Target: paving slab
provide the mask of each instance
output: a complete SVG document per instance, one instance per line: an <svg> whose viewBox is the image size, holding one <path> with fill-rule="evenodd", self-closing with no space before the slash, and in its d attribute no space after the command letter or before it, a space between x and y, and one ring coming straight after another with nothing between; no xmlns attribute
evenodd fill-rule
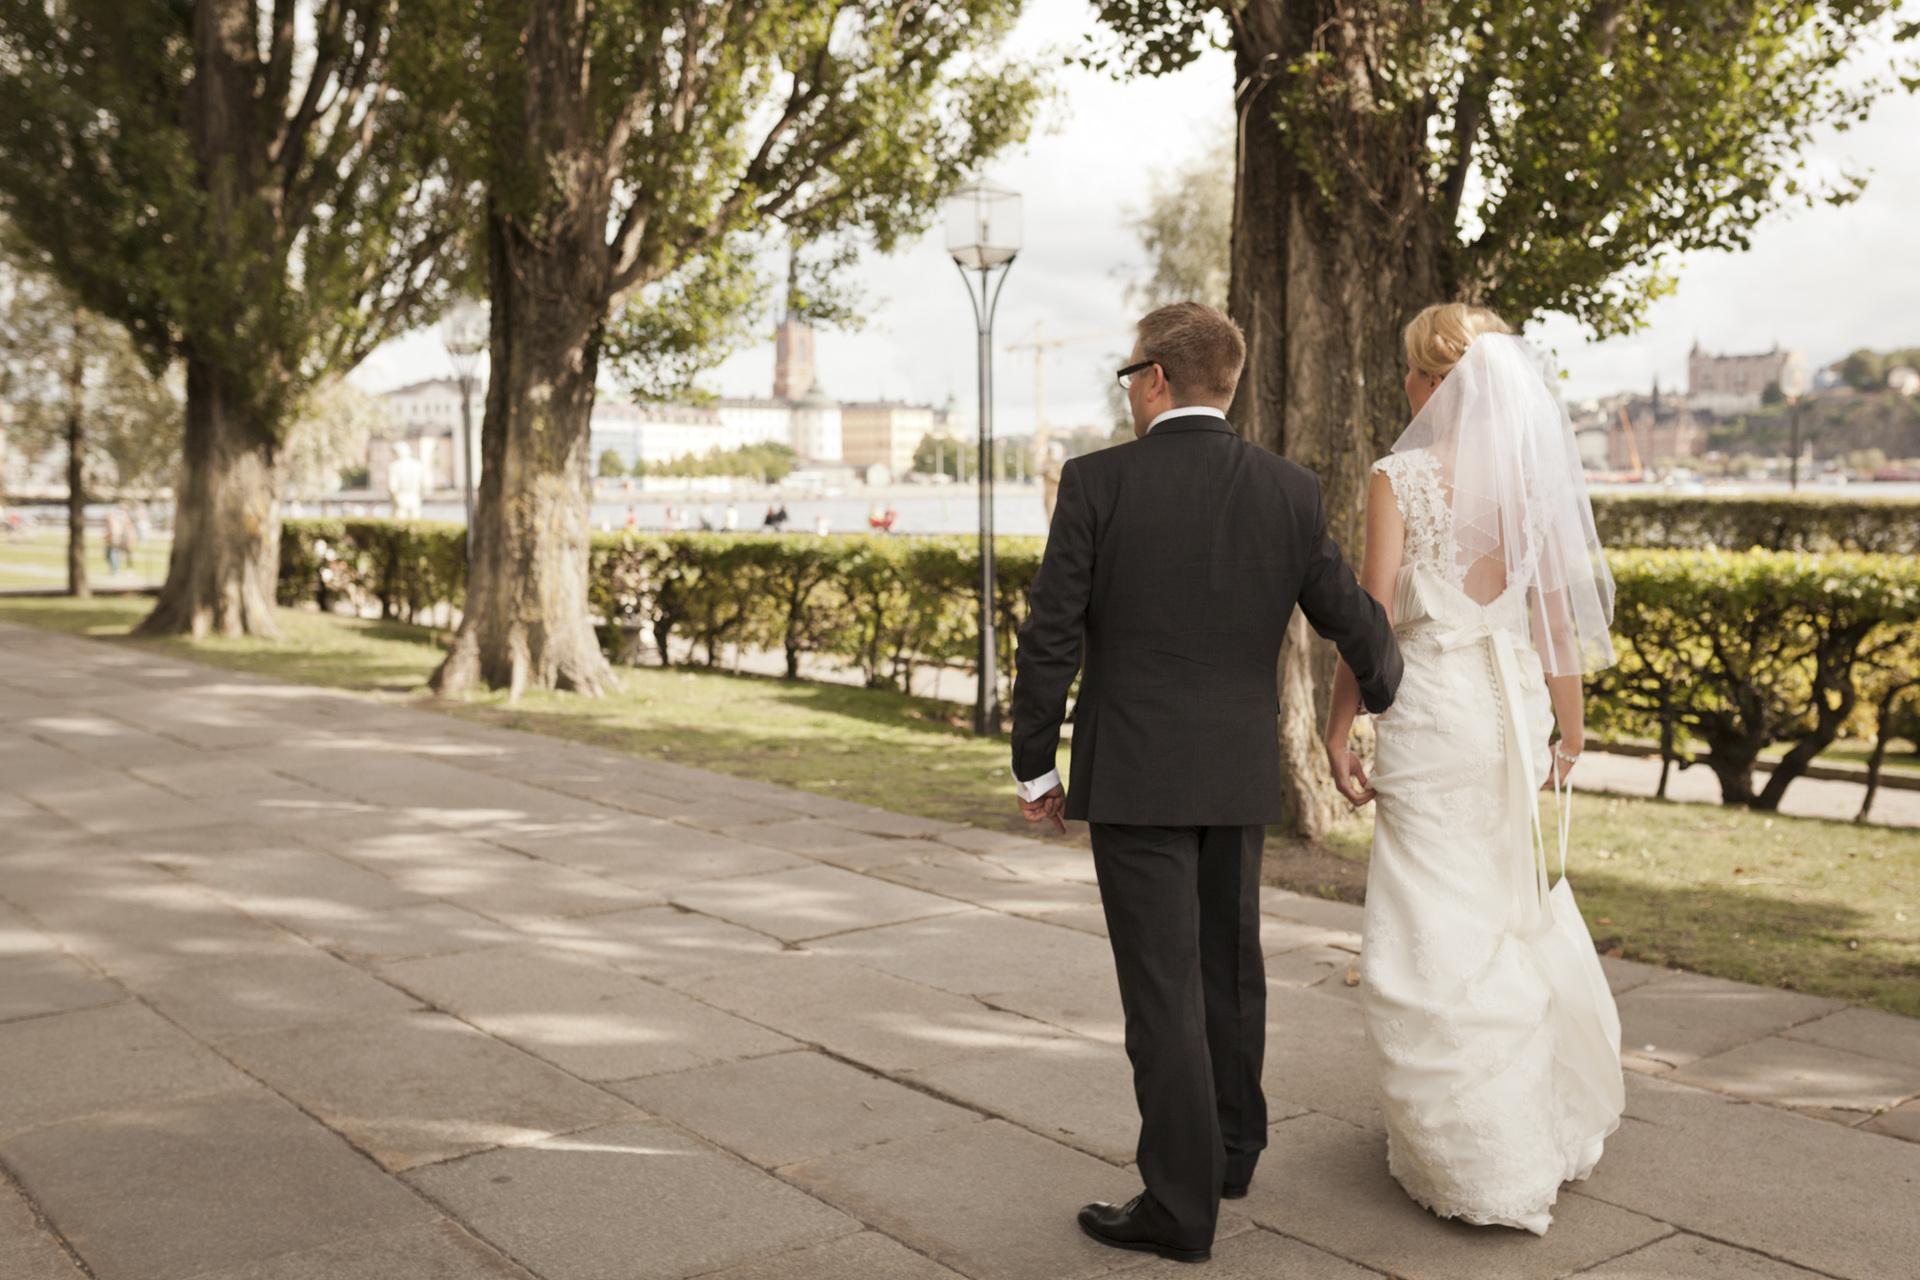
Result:
<svg viewBox="0 0 1920 1280"><path fill-rule="evenodd" d="M1902 1105L1867 1121L1862 1125L1862 1129L1920 1144L1920 1099Z"/></svg>
<svg viewBox="0 0 1920 1280"><path fill-rule="evenodd" d="M0 1022L108 1004L127 998L125 989L104 978L71 957L56 951L0 958Z"/></svg>
<svg viewBox="0 0 1920 1280"><path fill-rule="evenodd" d="M1304 1107L1367 1129L1384 1132L1385 1121L1379 1105L1377 1068L1366 1039L1362 1014L1356 1002L1320 990L1291 988L1269 979L1266 1050L1262 1085L1270 1099Z"/></svg>
<svg viewBox="0 0 1920 1280"><path fill-rule="evenodd" d="M788 1038L679 993L568 952L533 944L384 964L382 974L439 1007L452 1011L484 1030L585 1079L600 1081L626 1079L785 1050L794 1046Z"/></svg>
<svg viewBox="0 0 1920 1280"><path fill-rule="evenodd" d="M1070 1036L1034 1041L1014 1050L961 1057L902 1074L901 1079L934 1089L978 1110L1011 1121L1028 1130L1119 1165L1132 1160L1136 1154L1139 1120L1130 1065L1122 1049Z"/></svg>
<svg viewBox="0 0 1920 1280"><path fill-rule="evenodd" d="M1864 1113L1887 1109L1920 1095L1920 1058L1904 1064L1885 1058L1869 1057L1838 1048L1776 1036L1754 1041L1720 1054L1698 1060L1671 1073L1672 1080L1771 1105L1796 1108L1824 1108Z"/></svg>
<svg viewBox="0 0 1920 1280"><path fill-rule="evenodd" d="M88 1280L53 1232L39 1219L16 1185L0 1173L0 1275L12 1280Z"/></svg>
<svg viewBox="0 0 1920 1280"><path fill-rule="evenodd" d="M1554 1210L1554 1224L1543 1238L1508 1228L1470 1226L1438 1218L1411 1201L1387 1172L1385 1137L1324 1115L1308 1114L1278 1124L1242 1207L1253 1222L1344 1258L1408 1280L1525 1280L1569 1274L1671 1233L1660 1221L1564 1191Z"/></svg>
<svg viewBox="0 0 1920 1280"><path fill-rule="evenodd" d="M995 910L1030 915L1075 908L1100 908L1098 886L1037 874L1019 874L982 856L949 850L920 859L877 868L875 873L884 879Z"/></svg>
<svg viewBox="0 0 1920 1280"><path fill-rule="evenodd" d="M1624 1124L1609 1142L1607 1154L1581 1193L1621 1207L1660 1218L1680 1228L1767 1254L1825 1274L1862 1279L1908 1274L1920 1248L1920 1216L1887 1212L1890 1206L1920 1202L1920 1146L1764 1106L1743 1103L1660 1080L1630 1080L1629 1115L1651 1119Z"/></svg>
<svg viewBox="0 0 1920 1280"><path fill-rule="evenodd" d="M1359 931L1291 920L1263 913L1261 920L1261 949L1266 956L1270 957L1310 948L1326 949L1331 948L1357 953L1362 944Z"/></svg>
<svg viewBox="0 0 1920 1280"><path fill-rule="evenodd" d="M1261 912L1280 919L1321 926L1325 928L1350 933L1360 933L1364 908L1356 904L1300 894L1263 885L1260 890Z"/></svg>
<svg viewBox="0 0 1920 1280"><path fill-rule="evenodd" d="M1656 981L1674 976L1676 971L1661 966L1623 959L1619 957L1603 955L1599 959L1611 991L1616 998L1629 991Z"/></svg>
<svg viewBox="0 0 1920 1280"><path fill-rule="evenodd" d="M1920 1066L1920 1021L1866 1008L1847 1008L1823 1018L1797 1025L1781 1033L1789 1039L1809 1042L1910 1066Z"/></svg>
<svg viewBox="0 0 1920 1280"><path fill-rule="evenodd" d="M547 1280L652 1280L701 1274L787 1247L859 1231L859 1222L745 1162L706 1145L666 1124L644 1122L610 1125L521 1147L503 1149L414 1171L405 1177L476 1233Z"/></svg>
<svg viewBox="0 0 1920 1280"><path fill-rule="evenodd" d="M209 1271L246 1267L294 1250L438 1217L428 1205L284 1101L256 1087L131 1110L103 1113L0 1141L0 1154L32 1198L100 1280L180 1280Z"/></svg>
<svg viewBox="0 0 1920 1280"><path fill-rule="evenodd" d="M214 1042L239 1035L294 1026L347 1021L419 1007L417 1002L401 991L324 952L310 948L303 954L264 957L126 978L128 985L155 1008L203 1040Z"/></svg>
<svg viewBox="0 0 1920 1280"><path fill-rule="evenodd" d="M776 959L737 967L682 983L687 992L702 1001L883 1072L904 1071L972 1053L1018 1047L1039 1039L1052 1040L1059 1032L1039 1022L990 1008L975 1000L922 986L846 960L789 952Z"/></svg>
<svg viewBox="0 0 1920 1280"><path fill-rule="evenodd" d="M1357 1265L1306 1244L1263 1229L1253 1229L1217 1243L1202 1273L1208 1280L1350 1280L1378 1280L1380 1273ZM1126 1280L1190 1280L1194 1273L1191 1265L1155 1258L1143 1266L1125 1271Z"/></svg>
<svg viewBox="0 0 1920 1280"><path fill-rule="evenodd" d="M505 924L521 924L555 918L581 916L629 909L659 901L656 896L627 884L540 860L508 856L510 861L493 865L487 874L466 885L449 884L433 895ZM399 883L418 892L431 892L424 887L430 878L418 872L402 872L395 877Z"/></svg>
<svg viewBox="0 0 1920 1280"><path fill-rule="evenodd" d="M222 1049L236 1064L295 1102L389 1169L399 1170L499 1146L517 1145L630 1116L632 1109L615 1098L450 1016L425 1012L383 1015L344 1026L306 1027L242 1037L225 1043Z"/></svg>
<svg viewBox="0 0 1920 1280"><path fill-rule="evenodd" d="M205 888L185 883L155 868L144 867L99 874L104 868L69 868L65 877L69 886L63 896L38 897L29 905L43 928L68 951L87 958L114 977L142 976L241 959L259 960L311 952L311 948L290 932L240 913ZM5 885L9 897L21 892L21 881L10 876Z"/></svg>
<svg viewBox="0 0 1920 1280"><path fill-rule="evenodd" d="M1357 969L1359 957L1355 952L1338 947L1313 945L1266 955L1264 969L1269 984L1298 988L1320 988L1323 994L1338 994L1336 989L1344 986L1348 971Z"/></svg>
<svg viewBox="0 0 1920 1280"><path fill-rule="evenodd" d="M878 1232L864 1231L771 1255L719 1271L704 1274L700 1280L965 1280L960 1274Z"/></svg>
<svg viewBox="0 0 1920 1280"><path fill-rule="evenodd" d="M845 931L968 910L965 904L829 866L818 865L788 871L677 886L665 892L672 902L793 943Z"/></svg>
<svg viewBox="0 0 1920 1280"><path fill-rule="evenodd" d="M806 855L811 860L853 871L872 872L885 868L907 866L948 856L953 852L949 847L929 839L878 837L859 835L854 843L830 848L809 850Z"/></svg>
<svg viewBox="0 0 1920 1280"><path fill-rule="evenodd" d="M693 976L768 958L784 949L779 941L764 934L670 904L566 920L535 922L522 927L522 937L534 939L546 948L583 955L612 968L653 979Z"/></svg>
<svg viewBox="0 0 1920 1280"><path fill-rule="evenodd" d="M1109 944L1086 933L976 908L927 919L843 934L809 943L808 951L854 961L925 985L959 994L980 995L1021 990L1063 976L1112 975L1112 952Z"/></svg>
<svg viewBox="0 0 1920 1280"><path fill-rule="evenodd" d="M1140 1189L1132 1175L1092 1157L999 1120L986 1120L974 1125L923 1135L789 1167L784 1174L798 1185L947 1266L977 1280L1066 1280L1103 1275L1141 1259L1093 1242L1079 1230L1074 1217L1081 1205L1094 1200L1124 1201Z"/></svg>
<svg viewBox="0 0 1920 1280"><path fill-rule="evenodd" d="M767 1169L913 1135L974 1123L981 1115L815 1052L801 1050L613 1085L613 1089L653 1114L673 1121Z"/></svg>
<svg viewBox="0 0 1920 1280"><path fill-rule="evenodd" d="M1589 1270L1578 1275L1601 1280L1810 1280L1818 1274L1765 1256L1687 1234L1676 1234Z"/></svg>
<svg viewBox="0 0 1920 1280"><path fill-rule="evenodd" d="M444 1219L430 1224L406 1226L197 1275L191 1280L538 1280L454 1223Z"/></svg>
<svg viewBox="0 0 1920 1280"><path fill-rule="evenodd" d="M228 1063L140 1003L130 1002L8 1023L0 1026L0 1133L19 1133L97 1112L122 1109L218 1091L230 1091L248 1082Z"/></svg>
<svg viewBox="0 0 1920 1280"><path fill-rule="evenodd" d="M1124 1044L1124 1014L1116 978L1109 963L1104 970L1085 969L1045 983L1006 992L995 992L983 998L986 1004L1044 1022L1100 1044L1119 1045Z"/></svg>
<svg viewBox="0 0 1920 1280"><path fill-rule="evenodd" d="M1676 1068L1840 1010L1841 1002L1687 973L1639 985L1617 1000L1622 1026L1622 1049Z"/></svg>
<svg viewBox="0 0 1920 1280"><path fill-rule="evenodd" d="M345 911L328 918L311 918L287 921L287 926L314 945L352 962L374 962L441 955L525 942L527 934L449 902L429 901L416 905L377 911Z"/></svg>
<svg viewBox="0 0 1920 1280"><path fill-rule="evenodd" d="M510 834L499 837L500 844L549 861L589 871L637 890L657 891L676 885L804 868L815 864L812 860L793 853L665 821L654 823L624 818L610 829L584 835L573 832Z"/></svg>

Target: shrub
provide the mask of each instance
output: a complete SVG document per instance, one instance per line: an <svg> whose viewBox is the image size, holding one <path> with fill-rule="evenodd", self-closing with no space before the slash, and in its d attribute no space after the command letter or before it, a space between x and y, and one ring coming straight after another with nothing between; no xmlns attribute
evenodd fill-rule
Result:
<svg viewBox="0 0 1920 1280"><path fill-rule="evenodd" d="M1761 496L1692 496L1606 493L1593 495L1595 517L1602 544L1612 548L1652 548L1743 551L1756 548L1779 551L1911 554L1920 549L1920 501L1893 499Z"/></svg>
<svg viewBox="0 0 1920 1280"><path fill-rule="evenodd" d="M1610 555L1618 591L1614 630L1620 662L1593 679L1589 696L1597 729L1660 738L1664 758L1685 760L1696 743L1721 784L1723 802L1773 811L1787 787L1848 728L1859 729L1883 670L1898 667L1911 647L1920 609L1920 569L1909 557L1745 552L1642 551ZM1790 747L1761 791L1753 787L1753 767L1764 749L1783 744Z"/></svg>
<svg viewBox="0 0 1920 1280"><path fill-rule="evenodd" d="M1615 633L1620 662L1591 681L1588 704L1596 733L1656 738L1667 762L1701 759L1719 777L1724 802L1774 809L1788 785L1843 732L1885 740L1909 735L1919 696L1920 567L1908 556L1700 551L1616 551L1609 554L1618 587ZM808 654L832 657L857 668L869 685L908 689L915 670L932 665L972 669L977 659L978 547L974 538L621 532L595 536L589 578L590 604L602 621L602 643L617 661L633 662L643 635L650 635L659 661L669 663L675 642L713 665L730 643L781 652L790 677ZM463 582L463 538L460 526L376 519L287 521L280 577L280 599L415 620L458 608ZM1006 538L998 543L995 609L1001 706L1010 696L1017 632L1043 545L1038 538ZM1763 789L1753 788L1754 765L1763 751L1783 743L1790 749Z"/></svg>
<svg viewBox="0 0 1920 1280"><path fill-rule="evenodd" d="M325 611L344 601L355 613L377 608L380 617L417 622L430 619L441 606L457 611L464 597L465 563L465 529L461 524L376 518L304 518L284 521L277 595L283 605L311 600Z"/></svg>

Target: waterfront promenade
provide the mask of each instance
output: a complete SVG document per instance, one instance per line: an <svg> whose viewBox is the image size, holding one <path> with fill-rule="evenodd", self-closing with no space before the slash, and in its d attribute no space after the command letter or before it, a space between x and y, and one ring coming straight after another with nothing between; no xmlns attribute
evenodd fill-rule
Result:
<svg viewBox="0 0 1920 1280"><path fill-rule="evenodd" d="M1546 1238L1443 1224L1414 1208L1390 1181L1350 972L1360 941L1355 907L1266 891L1272 1141L1247 1199L1227 1205L1213 1263L1196 1270L1099 1248L1073 1226L1082 1201L1132 1195L1133 1110L1110 958L1085 851L875 809L68 637L0 625L0 1275L10 1280L603 1280L702 1276L735 1280L1058 1280L1097 1276L1677 1280L1875 1279L1912 1274L1920 1232L1920 1024L1833 1001L1609 960L1629 1050L1629 1114L1594 1179L1566 1192Z"/></svg>

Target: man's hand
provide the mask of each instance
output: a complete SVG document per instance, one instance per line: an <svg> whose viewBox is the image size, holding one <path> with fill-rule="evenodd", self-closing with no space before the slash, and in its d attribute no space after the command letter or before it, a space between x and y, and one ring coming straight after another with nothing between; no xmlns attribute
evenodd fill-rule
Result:
<svg viewBox="0 0 1920 1280"><path fill-rule="evenodd" d="M1375 794L1359 757L1345 743L1327 742L1326 747L1330 767L1336 789L1356 808L1374 800Z"/></svg>
<svg viewBox="0 0 1920 1280"><path fill-rule="evenodd" d="M1020 800L1019 804L1023 816L1030 823L1050 822L1057 834L1065 835L1064 810L1065 799L1063 787L1057 785L1034 801Z"/></svg>

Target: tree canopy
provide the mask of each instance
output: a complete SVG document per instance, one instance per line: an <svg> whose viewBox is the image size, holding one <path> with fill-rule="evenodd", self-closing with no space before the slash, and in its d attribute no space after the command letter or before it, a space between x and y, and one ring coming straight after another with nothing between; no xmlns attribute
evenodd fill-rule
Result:
<svg viewBox="0 0 1920 1280"><path fill-rule="evenodd" d="M1354 9L1290 43L1277 30L1293 18L1280 0L1097 0L1106 33L1089 60L1112 69L1157 75L1179 69L1214 42L1258 49L1305 47L1261 62L1237 86L1237 103L1249 121L1273 121L1329 201L1399 224L1434 216L1447 228L1442 276L1452 290L1520 320L1548 310L1573 315L1602 336L1631 330L1672 283L1670 255L1694 250L1743 248L1765 216L1795 203L1850 200L1861 190L1858 175L1827 182L1809 178L1804 148L1818 130L1856 123L1876 97L1900 84L1913 87L1911 64L1891 56L1872 66L1854 57L1872 38L1911 39L1920 23L1896 19L1896 3L1784 0L1734 5L1712 0L1567 0L1522 6L1487 0L1401 0ZM1377 139L1411 118L1425 144L1411 157L1421 181L1385 191L1359 160Z"/></svg>

